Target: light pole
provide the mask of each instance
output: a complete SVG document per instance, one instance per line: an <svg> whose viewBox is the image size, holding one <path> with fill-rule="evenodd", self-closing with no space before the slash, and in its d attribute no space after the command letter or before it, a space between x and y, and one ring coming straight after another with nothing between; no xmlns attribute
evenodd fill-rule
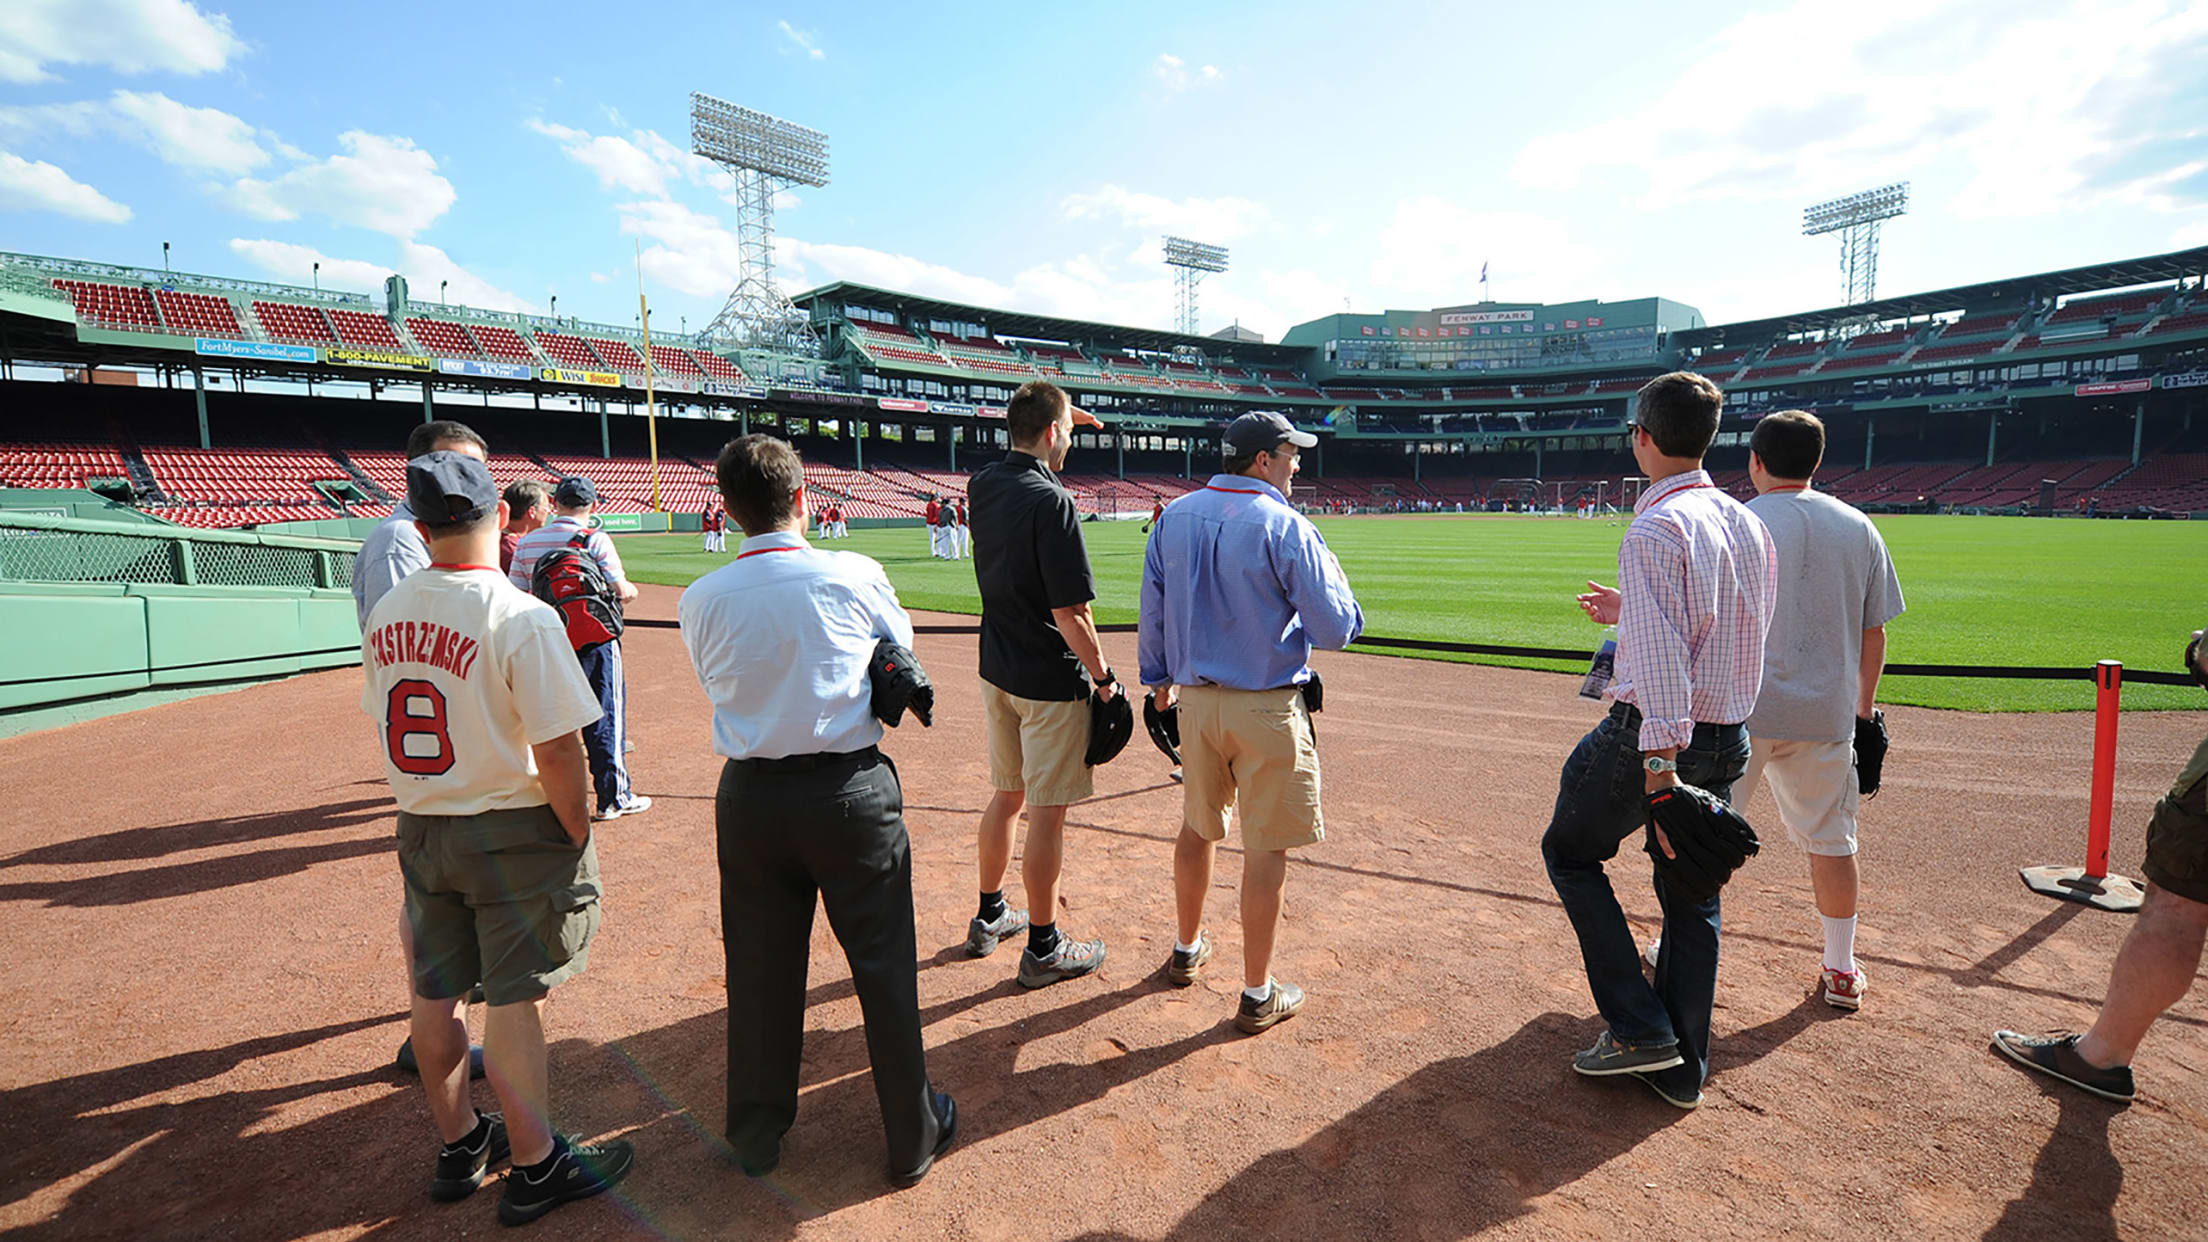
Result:
<svg viewBox="0 0 2208 1242"><path fill-rule="evenodd" d="M440 284L440 305L446 304L446 290L449 283L449 279L441 279Z"/></svg>
<svg viewBox="0 0 2208 1242"><path fill-rule="evenodd" d="M162 244L164 271L166 272L170 270L170 254L171 244L165 240Z"/></svg>
<svg viewBox="0 0 2208 1242"><path fill-rule="evenodd" d="M557 294L550 295L550 316L556 323L558 319L557 312Z"/></svg>
<svg viewBox="0 0 2208 1242"><path fill-rule="evenodd" d="M319 261L313 262L313 281L315 290L319 292Z"/></svg>

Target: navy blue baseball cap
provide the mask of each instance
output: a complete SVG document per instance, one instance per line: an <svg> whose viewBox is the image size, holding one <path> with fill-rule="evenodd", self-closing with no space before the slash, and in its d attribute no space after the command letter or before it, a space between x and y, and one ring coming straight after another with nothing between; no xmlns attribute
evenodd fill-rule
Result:
<svg viewBox="0 0 2208 1242"><path fill-rule="evenodd" d="M1271 411L1257 411L1238 416L1228 427L1225 434L1225 449L1229 456L1251 455L1276 449L1282 442L1291 443L1301 448L1313 447L1319 442L1315 435L1297 430L1282 414Z"/></svg>
<svg viewBox="0 0 2208 1242"><path fill-rule="evenodd" d="M554 497L557 504L567 507L580 507L597 503L598 497L593 484L586 476L569 476L558 482Z"/></svg>
<svg viewBox="0 0 2208 1242"><path fill-rule="evenodd" d="M484 462L469 454L439 450L411 459L407 464L407 506L418 519L433 526L466 523L495 512L500 502L500 493Z"/></svg>

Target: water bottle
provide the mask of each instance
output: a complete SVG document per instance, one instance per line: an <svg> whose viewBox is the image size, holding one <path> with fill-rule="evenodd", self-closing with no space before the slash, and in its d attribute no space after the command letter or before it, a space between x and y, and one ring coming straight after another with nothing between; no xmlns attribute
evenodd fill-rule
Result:
<svg viewBox="0 0 2208 1242"><path fill-rule="evenodd" d="M1617 645L1617 626L1605 626L1603 639L1584 678L1579 693L1582 697L1598 700L1602 698L1604 691L1614 678L1615 660Z"/></svg>

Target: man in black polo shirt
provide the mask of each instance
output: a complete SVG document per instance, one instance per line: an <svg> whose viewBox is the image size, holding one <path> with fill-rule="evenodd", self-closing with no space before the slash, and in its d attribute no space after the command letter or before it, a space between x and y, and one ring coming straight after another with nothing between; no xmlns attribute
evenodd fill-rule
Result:
<svg viewBox="0 0 2208 1242"><path fill-rule="evenodd" d="M1094 586L1074 499L1054 473L1064 464L1075 425L1102 426L1094 416L1074 407L1061 388L1038 379L1022 386L1006 406L1012 452L973 477L968 490L974 515L974 558L982 605L979 666L988 725L993 796L981 819L978 849L980 908L970 925L966 951L977 958L993 952L1001 939L1027 928L1028 945L1020 960L1018 982L1033 989L1093 972L1106 958L1103 941L1075 941L1060 934L1055 923L1066 808L1094 792L1085 758L1090 732L1090 681L1106 699L1120 691L1101 651L1090 608ZM1012 850L1013 826L1024 805L1029 816L1021 879L1036 916L1009 908L1001 890Z"/></svg>

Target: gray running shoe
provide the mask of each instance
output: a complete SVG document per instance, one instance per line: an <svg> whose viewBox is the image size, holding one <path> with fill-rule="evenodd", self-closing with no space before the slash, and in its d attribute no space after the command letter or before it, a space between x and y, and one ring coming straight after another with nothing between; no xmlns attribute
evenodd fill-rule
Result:
<svg viewBox="0 0 2208 1242"><path fill-rule="evenodd" d="M1184 952L1176 948L1171 952L1167 966L1168 979L1174 986L1187 987L1193 984L1212 955L1212 944L1207 937L1200 935L1193 951Z"/></svg>
<svg viewBox="0 0 2208 1242"><path fill-rule="evenodd" d="M1593 1047L1574 1055L1572 1069L1587 1077L1661 1070L1683 1065L1685 1061L1676 1044L1636 1046L1618 1040L1606 1029Z"/></svg>
<svg viewBox="0 0 2208 1242"><path fill-rule="evenodd" d="M1253 1001L1245 992L1240 997L1235 1023L1238 1029L1249 1034L1259 1033L1299 1013L1306 997L1299 987L1274 979L1270 994L1264 1002Z"/></svg>
<svg viewBox="0 0 2208 1242"><path fill-rule="evenodd" d="M1106 950L1103 940L1075 941L1061 935L1056 948L1048 958L1038 958L1030 951L1022 951L1017 980L1022 987L1036 989L1093 973L1106 959Z"/></svg>
<svg viewBox="0 0 2208 1242"><path fill-rule="evenodd" d="M977 916L970 921L966 945L967 956L974 958L985 957L993 953L1003 938L1017 935L1025 931L1029 924L1028 911L1008 908L994 922L986 921Z"/></svg>

